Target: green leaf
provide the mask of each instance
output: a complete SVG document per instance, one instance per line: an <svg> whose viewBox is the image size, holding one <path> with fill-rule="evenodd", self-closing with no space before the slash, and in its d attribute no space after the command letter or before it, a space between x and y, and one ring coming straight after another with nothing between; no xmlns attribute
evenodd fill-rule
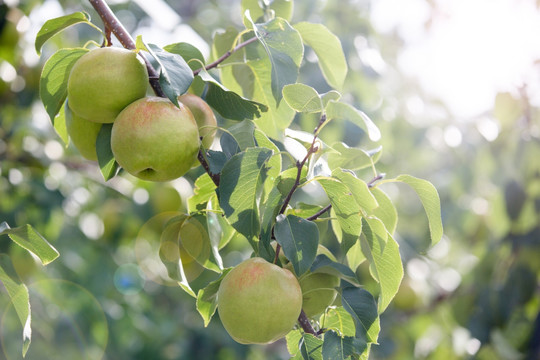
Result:
<svg viewBox="0 0 540 360"><path fill-rule="evenodd" d="M327 331L324 336L324 341L322 351L323 360L344 360L355 354L360 354L367 350L367 345L363 340L350 336L342 337L334 331Z"/></svg>
<svg viewBox="0 0 540 360"><path fill-rule="evenodd" d="M147 44L146 48L158 63L160 66L160 73L159 82L166 96L178 107L180 106L178 102L178 97L186 92L194 79L193 73L191 69L184 59L180 55L168 52L153 44ZM136 39L142 43L142 39L140 36Z"/></svg>
<svg viewBox="0 0 540 360"><path fill-rule="evenodd" d="M182 42L166 45L163 49L168 52L182 56L186 63L190 66L191 70L195 70L200 68L205 62L203 54L194 46L188 43Z"/></svg>
<svg viewBox="0 0 540 360"><path fill-rule="evenodd" d="M330 101L337 101L341 98L341 94L338 92L334 90L332 90L328 92L320 95L321 97L322 102L325 109Z"/></svg>
<svg viewBox="0 0 540 360"><path fill-rule="evenodd" d="M258 102L249 100L227 89L204 70L198 73L202 80L208 84L208 88L205 100L213 108L223 117L232 120L236 120L253 119L261 117L261 112L265 112L268 111L268 106Z"/></svg>
<svg viewBox="0 0 540 360"><path fill-rule="evenodd" d="M298 329L294 329L296 330L291 330L286 336L287 349L288 349L290 355L292 356L296 355L299 351L299 343L302 338L302 332Z"/></svg>
<svg viewBox="0 0 540 360"><path fill-rule="evenodd" d="M304 43L311 47L319 59L319 65L323 75L330 86L336 89L340 90L342 87L347 74L347 64L339 38L333 34L330 30L323 25L306 22L301 22L293 26L298 30Z"/></svg>
<svg viewBox="0 0 540 360"><path fill-rule="evenodd" d="M298 112L305 113L312 113L321 112L323 108L322 100L317 91L313 88L307 85L298 83L284 86L283 89L283 98L291 108Z"/></svg>
<svg viewBox="0 0 540 360"><path fill-rule="evenodd" d="M295 273L299 277L309 270L316 256L319 240L319 232L315 223L292 215L282 215L278 215L274 229L274 233L276 240L281 246L286 257L292 263Z"/></svg>
<svg viewBox="0 0 540 360"><path fill-rule="evenodd" d="M255 126L252 121L245 120L241 122L233 125L227 129L228 131L225 136L229 136L232 135L237 144L238 148L242 151L246 150L248 148L256 146L254 135L255 130Z"/></svg>
<svg viewBox="0 0 540 360"><path fill-rule="evenodd" d="M443 235L443 229L441 213L441 207L439 195L436 189L429 181L421 179L408 175L400 175L395 180L405 183L412 187L419 196L427 216L431 237L431 244L434 245L439 242Z"/></svg>
<svg viewBox="0 0 540 360"><path fill-rule="evenodd" d="M102 174L106 182L107 181L114 177L118 172L119 166L114 157L111 147L111 136L112 128L113 124L103 124L98 134L96 141L96 151L98 159L98 163Z"/></svg>
<svg viewBox="0 0 540 360"><path fill-rule="evenodd" d="M6 222L2 222L0 225L0 235L7 235L17 244L39 258L43 265L46 265L55 260L59 255L58 251L40 234L30 225L26 225L14 228L10 228Z"/></svg>
<svg viewBox="0 0 540 360"><path fill-rule="evenodd" d="M363 219L363 235L361 239L362 250L370 262L370 271L374 279L379 283L380 293L378 302L379 312L382 313L387 307L398 291L403 277L403 268L397 242L387 233L387 240L382 238L381 231L382 222L377 219Z"/></svg>
<svg viewBox="0 0 540 360"><path fill-rule="evenodd" d="M272 239L272 229L274 225L276 217L278 214L285 196L281 193L277 187L273 187L267 198L265 203L261 205L262 212L261 221L261 231L259 243L259 255L268 261L273 262L275 256L275 252L270 244ZM274 184L278 182L279 178L274 183Z"/></svg>
<svg viewBox="0 0 540 360"><path fill-rule="evenodd" d="M59 112L53 121L53 125L56 132L59 136L67 148L69 142L69 136L67 130L67 117L72 116L69 114L71 111L68 105L66 100L62 106Z"/></svg>
<svg viewBox="0 0 540 360"><path fill-rule="evenodd" d="M350 268L356 271L356 270L360 264L367 260L367 259L363 252L361 248L360 241L356 241L354 245L350 247L346 254L347 262Z"/></svg>
<svg viewBox="0 0 540 360"><path fill-rule="evenodd" d="M267 10L273 10L275 17L280 17L290 21L292 17L293 9L293 0L274 0L270 2L261 2L258 0L242 0L242 14L244 14L246 10L249 10L251 15L256 21L259 19L264 17L265 12L261 6L262 4Z"/></svg>
<svg viewBox="0 0 540 360"><path fill-rule="evenodd" d="M345 309L352 317L355 323L356 329L356 338L363 341L367 344L369 342L376 342L377 340L380 329L380 325L376 302L372 295L368 291L361 288L347 287L342 290L342 304Z"/></svg>
<svg viewBox="0 0 540 360"><path fill-rule="evenodd" d="M332 205L332 211L336 214L341 232L341 239L343 251L346 252L358 239L362 230L362 225L361 208L356 202L353 195L347 186L337 179L320 177L322 178L316 178L325 191Z"/></svg>
<svg viewBox="0 0 540 360"><path fill-rule="evenodd" d="M0 280L4 286L14 306L15 310L23 328L23 344L22 355L25 356L31 343L31 311L29 297L29 293L27 287L23 284L15 270L11 261L10 257L5 254L0 254ZM2 226L7 225L5 222L0 225L0 231L2 230Z"/></svg>
<svg viewBox="0 0 540 360"><path fill-rule="evenodd" d="M219 278L211 282L204 288L199 290L197 294L196 306L197 310L202 317L204 322L204 326L207 327L211 320L217 308L217 293L219 289L221 282L225 276L232 268L227 268L229 269L225 269Z"/></svg>
<svg viewBox="0 0 540 360"><path fill-rule="evenodd" d="M331 170L342 168L352 170L358 170L373 166L377 161L381 154L382 147L378 148L371 154L361 149L348 147L346 144L339 142L332 145L332 152L329 153L328 158L328 164Z"/></svg>
<svg viewBox="0 0 540 360"><path fill-rule="evenodd" d="M268 162L268 167L267 178L264 183L263 192L263 197L261 201L265 201L268 195L273 188L275 180L281 172L281 168L282 162L280 151L278 147L259 129L254 129L253 135L256 145L256 146L270 149L275 153L272 157Z"/></svg>
<svg viewBox="0 0 540 360"><path fill-rule="evenodd" d="M326 108L327 116L328 120L336 119L339 120L348 120L358 126L366 132L372 141L379 141L381 137L380 131L377 127L367 115L363 112L346 103L338 102L334 101L330 101Z"/></svg>
<svg viewBox="0 0 540 360"><path fill-rule="evenodd" d="M39 31L36 37L35 44L36 53L40 54L41 49L46 41L58 33L69 27L80 23L84 23L89 25L96 29L102 33L101 29L97 27L89 21L90 19L89 15L85 12L77 12L72 14L63 16L46 21Z"/></svg>
<svg viewBox="0 0 540 360"><path fill-rule="evenodd" d="M330 258L323 254L319 254L315 259L310 269L311 273L324 273L333 275L339 277L348 281L349 282L359 286L359 282L354 272L347 266L341 263L333 261Z"/></svg>
<svg viewBox="0 0 540 360"><path fill-rule="evenodd" d="M268 57L260 60L250 61L247 64L253 76L253 92L252 99L260 102L268 106L268 111L262 114L255 122L260 129L271 138L279 139L283 137L282 132L284 129L288 128L295 115L295 111L289 107L285 101L278 103L272 94L271 81L272 66Z"/></svg>
<svg viewBox="0 0 540 360"><path fill-rule="evenodd" d="M256 24L252 22L248 11L244 14L252 24L255 34L263 46L269 57L271 64L271 85L272 93L278 106L282 97L282 90L285 85L294 84L298 76L299 68L303 57L304 49L300 35L285 19L277 18L271 20L263 24Z"/></svg>
<svg viewBox="0 0 540 360"><path fill-rule="evenodd" d="M226 163L221 173L219 191L219 203L226 215L230 224L250 241L253 241L259 234L259 218L257 201L259 193L266 171L266 163L273 153L271 150L262 148L250 148L245 151L235 155Z"/></svg>
<svg viewBox="0 0 540 360"><path fill-rule="evenodd" d="M371 211L371 214L381 220L390 234L391 236L394 233L397 225L398 217L397 211L391 200L381 189L375 187L370 189L371 192L375 198L379 206Z"/></svg>
<svg viewBox="0 0 540 360"><path fill-rule="evenodd" d="M47 112L53 124L56 116L62 107L67 96L67 85L70 72L73 66L80 57L90 50L82 48L74 48L72 49L60 49L51 56L44 65L40 79L39 88L40 97Z"/></svg>
<svg viewBox="0 0 540 360"><path fill-rule="evenodd" d="M322 360L322 352L323 340L313 335L308 333L304 333L301 340L300 345L300 352L304 360Z"/></svg>
<svg viewBox="0 0 540 360"><path fill-rule="evenodd" d="M179 231L179 239L182 246L191 257L204 267L210 270L220 273L223 267L222 260L217 249L219 245L219 242L212 244L207 227L207 219L205 215L194 215L184 220Z"/></svg>
<svg viewBox="0 0 540 360"><path fill-rule="evenodd" d="M159 256L162 262L165 266L169 277L177 282L180 287L187 293L193 297L198 298L189 285L183 266L180 254L179 232L184 222L189 216L181 214L171 219L165 224L161 235L160 242Z"/></svg>
<svg viewBox="0 0 540 360"><path fill-rule="evenodd" d="M369 211L374 209L379 206L375 198L369 189L367 184L363 181L359 179L352 173L345 170L337 169L332 172L332 176L338 179L349 188L357 204L363 209Z"/></svg>
<svg viewBox="0 0 540 360"><path fill-rule="evenodd" d="M329 330L333 330L337 332L340 336L355 336L356 330L354 321L351 315L342 307L338 307L336 308L329 308L327 312L321 316L320 322L322 327Z"/></svg>
<svg viewBox="0 0 540 360"><path fill-rule="evenodd" d="M207 203L209 200L215 193L216 186L208 174L205 173L195 180L194 187L193 189L194 193L188 200L188 208L189 212L194 212L200 209L204 209L206 206L199 207L199 205L203 205Z"/></svg>

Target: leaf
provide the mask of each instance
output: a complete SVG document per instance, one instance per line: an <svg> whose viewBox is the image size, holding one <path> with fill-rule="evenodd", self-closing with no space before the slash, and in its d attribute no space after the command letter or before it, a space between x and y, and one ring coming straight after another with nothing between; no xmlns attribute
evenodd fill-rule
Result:
<svg viewBox="0 0 540 360"><path fill-rule="evenodd" d="M299 277L309 270L316 256L319 240L319 232L315 223L292 215L282 215L278 215L274 229L274 233L276 240L281 246L285 255L293 266L296 276Z"/></svg>
<svg viewBox="0 0 540 360"><path fill-rule="evenodd" d="M219 199L219 203L226 215L230 224L250 241L259 235L259 218L257 202L259 191L266 173L266 163L273 153L271 150L262 148L250 148L245 151L235 155L225 164L220 176Z"/></svg>
<svg viewBox="0 0 540 360"><path fill-rule="evenodd" d="M69 142L69 136L67 130L67 117L72 115L69 115L70 110L66 100L62 106L60 110L53 121L53 125L56 132L59 136L67 148Z"/></svg>
<svg viewBox="0 0 540 360"><path fill-rule="evenodd" d="M181 288L192 297L197 298L196 295L189 285L183 266L181 256L181 249L179 241L179 232L183 223L189 216L183 214L174 217L168 221L163 230L161 235L160 242L159 256L167 271L170 278L176 281Z"/></svg>
<svg viewBox="0 0 540 360"><path fill-rule="evenodd" d="M283 137L282 131L288 127L292 121L295 115L295 111L289 107L286 102L282 102L278 103L272 94L271 81L272 66L268 57L260 60L250 61L247 64L253 77L253 100L258 101L268 106L268 111L262 114L255 122L259 128L270 137L278 139Z"/></svg>
<svg viewBox="0 0 540 360"><path fill-rule="evenodd" d="M320 177L322 178L316 178L325 191L332 205L332 210L336 215L342 235L341 241L343 250L345 252L355 243L359 237L362 230L361 209L355 200L353 195L347 186L337 179Z"/></svg>
<svg viewBox="0 0 540 360"><path fill-rule="evenodd" d="M345 170L337 169L332 172L332 176L338 179L349 188L357 204L363 209L369 211L374 209L378 207L376 199L370 191L367 184L363 181L359 179L352 173Z"/></svg>
<svg viewBox="0 0 540 360"><path fill-rule="evenodd" d="M328 156L328 163L331 170L342 168L352 170L358 170L373 166L380 156L381 152L379 151L371 155L367 152L361 149L348 147L346 144L340 142L332 145L332 147L335 152L330 152ZM381 146L378 150L382 150Z"/></svg>
<svg viewBox="0 0 540 360"><path fill-rule="evenodd" d="M14 228L10 228L6 222L2 222L0 225L0 235L7 235L17 244L39 258L43 265L46 265L55 260L59 255L58 251L40 234L30 225L26 225Z"/></svg>
<svg viewBox="0 0 540 360"><path fill-rule="evenodd" d="M377 202L379 206L371 211L371 214L381 220L390 234L391 236L394 233L397 225L398 217L397 211L391 200L383 191L375 187L370 189Z"/></svg>
<svg viewBox="0 0 540 360"><path fill-rule="evenodd" d="M347 266L341 263L333 261L330 258L323 254L319 254L315 259L310 269L311 273L325 273L333 275L341 278L347 280L347 281L356 285L360 285L358 280L354 272Z"/></svg>
<svg viewBox="0 0 540 360"><path fill-rule="evenodd" d="M301 355L304 360L322 360L322 352L323 340L313 335L308 333L304 333L302 337L301 341L299 345Z"/></svg>
<svg viewBox="0 0 540 360"><path fill-rule="evenodd" d="M255 127L252 121L245 120L228 128L227 135L232 135L237 144L238 148L242 151L246 150L248 148L256 146L254 135Z"/></svg>
<svg viewBox="0 0 540 360"><path fill-rule="evenodd" d="M221 258L218 252L213 250L219 246L219 242L216 244L212 244L207 227L207 218L203 215L194 215L184 220L179 231L179 240L182 246L190 256L196 260L200 264L206 268L215 272L221 272L223 266Z"/></svg>
<svg viewBox="0 0 540 360"><path fill-rule="evenodd" d="M352 287L345 287L342 292L342 304L345 309L352 317L355 323L356 329L356 338L363 341L367 344L369 342L376 342L377 340L380 329L379 317L377 311L377 306L374 298L368 291L360 288Z"/></svg>
<svg viewBox="0 0 540 360"><path fill-rule="evenodd" d="M22 355L25 356L31 343L31 312L28 289L21 281L11 261L10 257L5 254L0 254L0 280L4 286L14 306L15 310L23 328L23 344ZM7 225L5 222L0 225L1 235L6 230L2 230L2 225Z"/></svg>
<svg viewBox="0 0 540 360"><path fill-rule="evenodd" d="M363 252L361 248L360 241L356 241L354 245L350 247L351 248L347 251L346 256L347 262L350 268L356 271L356 270L360 264L367 260L367 259Z"/></svg>
<svg viewBox="0 0 540 360"><path fill-rule="evenodd" d="M264 183L263 192L263 196L262 201L265 201L268 195L271 191L274 185L275 180L281 172L281 168L282 162L280 151L278 147L259 129L254 129L253 136L256 146L270 149L275 153L272 157L268 162L268 167L267 178Z"/></svg>
<svg viewBox="0 0 540 360"><path fill-rule="evenodd" d="M248 11L244 15L251 23L257 37L267 53L271 63L271 90L278 106L282 97L282 89L286 85L295 83L298 76L299 69L303 56L304 49L300 35L285 19L277 18L271 20L263 24L256 24L252 22Z"/></svg>
<svg viewBox="0 0 540 360"><path fill-rule="evenodd" d="M342 87L347 74L347 64L339 38L333 34L330 30L323 25L306 22L301 22L293 26L300 34L304 43L311 47L319 59L319 65L323 75L330 86L336 89L340 90Z"/></svg>
<svg viewBox="0 0 540 360"><path fill-rule="evenodd" d="M73 66L80 57L90 50L82 48L74 48L72 49L61 49L56 52L48 59L43 68L40 79L39 88L40 97L47 112L53 124L56 116L62 107L67 96L67 85L70 72Z"/></svg>
<svg viewBox="0 0 540 360"><path fill-rule="evenodd" d="M421 179L408 175L400 175L395 180L405 183L412 187L419 196L427 216L431 237L431 244L434 245L439 242L443 235L443 228L441 214L441 207L439 195L436 189L429 181Z"/></svg>
<svg viewBox="0 0 540 360"><path fill-rule="evenodd" d="M387 233L387 240L382 239L380 229L378 231L376 223L383 224L377 219L376 221L363 219L363 235L361 239L362 250L370 262L370 271L373 277L379 284L380 289L379 302L379 312L382 313L387 307L398 291L403 277L403 268L397 242Z"/></svg>
<svg viewBox="0 0 540 360"><path fill-rule="evenodd" d="M327 329L336 331L340 336L355 336L356 330L354 321L350 314L342 307L338 307L336 308L329 308L327 312L321 316L321 327Z"/></svg>
<svg viewBox="0 0 540 360"><path fill-rule="evenodd" d="M89 25L96 29L101 33L103 32L96 26L90 22L90 16L85 12L77 12L75 13L59 17L52 19L46 21L36 35L35 46L36 51L39 55L43 46L45 42L58 33L75 24L84 23Z"/></svg>
<svg viewBox="0 0 540 360"><path fill-rule="evenodd" d="M194 79L193 72L182 56L168 52L153 44L147 44L146 48L151 55L153 56L160 66L160 73L159 82L166 96L178 107L180 106L178 102L178 97L186 92ZM136 40L142 42L140 35Z"/></svg>
<svg viewBox="0 0 540 360"><path fill-rule="evenodd" d="M350 336L342 337L333 331L327 331L324 336L324 341L322 349L322 355L324 360L344 360L355 354L360 354L367 350L367 344L363 340Z"/></svg>
<svg viewBox="0 0 540 360"><path fill-rule="evenodd" d="M204 322L204 326L207 327L211 320L217 308L217 293L219 289L221 282L225 276L232 268L228 268L223 271L219 278L211 282L204 288L199 290L197 294L196 306L197 310L202 317Z"/></svg>
<svg viewBox="0 0 540 360"><path fill-rule="evenodd" d="M222 85L203 69L199 74L202 80L208 84L208 88L205 100L213 108L223 117L232 120L236 120L253 119L261 117L261 112L265 112L268 111L268 106L264 104L246 99L236 93L229 90Z"/></svg>
<svg viewBox="0 0 540 360"><path fill-rule="evenodd" d="M168 52L182 56L186 63L190 66L191 70L195 70L201 67L205 62L203 54L194 46L188 43L182 42L166 45L163 49ZM195 59L199 61L191 61Z"/></svg>
<svg viewBox="0 0 540 360"><path fill-rule="evenodd" d="M334 101L330 101L326 108L327 116L328 120L336 119L341 120L348 120L358 126L366 132L372 141L379 141L381 137L380 131L377 127L367 115L363 112L346 103L338 102Z"/></svg>
<svg viewBox="0 0 540 360"><path fill-rule="evenodd" d="M106 182L107 181L114 177L118 172L119 166L114 157L111 147L111 136L112 128L113 124L103 124L98 134L96 141L96 151L98 159L98 163L102 174Z"/></svg>
<svg viewBox="0 0 540 360"><path fill-rule="evenodd" d="M294 329L289 332L286 336L286 342L289 353L292 356L296 355L299 351L299 343L302 337L302 332L298 329Z"/></svg>
<svg viewBox="0 0 540 360"><path fill-rule="evenodd" d="M202 205L206 204L215 192L216 187L209 175L207 173L203 173L200 177L195 180L193 191L195 193L188 200L188 208L189 212L194 212L200 209L198 205ZM202 209L206 208L203 205Z"/></svg>
<svg viewBox="0 0 540 360"><path fill-rule="evenodd" d="M242 13L245 13L246 10L249 10L251 15L256 21L264 16L264 11L261 7L261 3L269 10L273 10L275 17L281 17L289 21L290 21L292 16L293 10L293 0L274 0L270 2L262 3L257 0L242 0Z"/></svg>
<svg viewBox="0 0 540 360"><path fill-rule="evenodd" d="M321 97L322 102L325 109L330 101L337 101L341 98L341 94L338 92L334 90L332 90L328 92L320 95Z"/></svg>
<svg viewBox="0 0 540 360"><path fill-rule="evenodd" d="M322 111L323 107L322 101L317 91L313 88L307 85L299 83L287 85L283 87L283 96L288 105L293 109L298 112L305 113L314 113Z"/></svg>

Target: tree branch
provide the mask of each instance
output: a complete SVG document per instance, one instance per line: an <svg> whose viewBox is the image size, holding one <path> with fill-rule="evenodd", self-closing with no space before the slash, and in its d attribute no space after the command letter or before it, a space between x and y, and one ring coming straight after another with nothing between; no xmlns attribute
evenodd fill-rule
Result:
<svg viewBox="0 0 540 360"><path fill-rule="evenodd" d="M90 3L99 15L103 21L106 31L111 31L120 42L124 48L132 50L136 48L135 42L131 36L104 0L89 0ZM145 62L149 77L149 81L156 95L162 97L166 97L159 83L159 74L153 67L150 62L146 59L142 53L138 53Z"/></svg>
<svg viewBox="0 0 540 360"><path fill-rule="evenodd" d="M215 61L205 66L204 69L207 70L217 67L217 66L237 51L250 44L258 40L259 39L255 36L241 43L236 46L231 50L228 51L220 57ZM194 76L198 75L203 69L202 67L192 72Z"/></svg>

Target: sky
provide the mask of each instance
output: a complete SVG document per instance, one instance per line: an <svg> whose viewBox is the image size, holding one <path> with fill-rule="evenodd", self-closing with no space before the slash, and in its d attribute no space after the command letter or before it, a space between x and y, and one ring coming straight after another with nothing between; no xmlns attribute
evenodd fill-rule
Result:
<svg viewBox="0 0 540 360"><path fill-rule="evenodd" d="M377 31L388 34L397 33L406 42L399 55L398 66L405 75L417 79L426 93L442 100L456 117L465 119L479 116L493 107L495 94L500 91L515 91L526 84L534 101L538 101L540 93L534 85L539 79L539 65L534 66L534 61L540 57L540 15L534 0L433 0L434 7L425 0L379 0L372 2L371 19Z"/></svg>

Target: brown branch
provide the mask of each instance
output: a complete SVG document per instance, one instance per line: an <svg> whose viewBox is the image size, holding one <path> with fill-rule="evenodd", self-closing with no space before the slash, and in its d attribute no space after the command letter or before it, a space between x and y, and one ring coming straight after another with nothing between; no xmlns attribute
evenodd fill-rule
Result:
<svg viewBox="0 0 540 360"><path fill-rule="evenodd" d="M217 187L219 187L220 180L220 176L221 175L212 173L210 170L209 164L207 162L202 151L200 150L199 149L198 155L198 159L201 164L212 180Z"/></svg>
<svg viewBox="0 0 540 360"><path fill-rule="evenodd" d="M207 70L217 67L217 66L237 51L250 44L258 40L259 39L255 36L241 43L236 46L231 50L228 51L213 62L205 66L204 69ZM198 69L193 71L193 75L195 76L199 74L203 69L202 67Z"/></svg>
<svg viewBox="0 0 540 360"><path fill-rule="evenodd" d="M301 310L301 312L299 316L298 321L301 326L306 333L309 333L315 336L319 335L318 334L313 328L309 319L303 310Z"/></svg>
<svg viewBox="0 0 540 360"><path fill-rule="evenodd" d="M135 42L131 36L104 0L89 0L89 1L101 18L104 24L106 31L111 31L120 42L124 48L132 50L137 48ZM149 81L156 95L162 97L166 97L159 83L159 73L154 68L149 61L145 58L143 54L139 53L145 63L149 77Z"/></svg>
<svg viewBox="0 0 540 360"><path fill-rule="evenodd" d="M311 221L315 220L320 216L329 210L333 206L330 204L320 210L315 214L307 218L306 219L306 220Z"/></svg>

